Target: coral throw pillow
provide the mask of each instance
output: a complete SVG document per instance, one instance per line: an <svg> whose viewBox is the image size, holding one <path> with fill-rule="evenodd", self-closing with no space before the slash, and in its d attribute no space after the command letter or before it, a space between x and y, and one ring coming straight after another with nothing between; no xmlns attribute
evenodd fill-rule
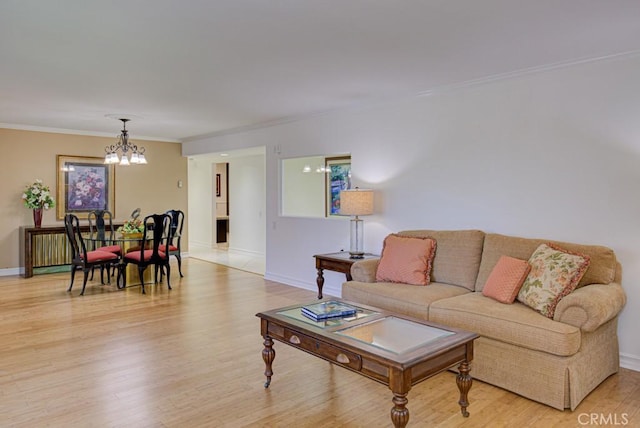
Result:
<svg viewBox="0 0 640 428"><path fill-rule="evenodd" d="M502 303L510 304L514 302L524 281L531 269L531 267L527 261L502 255L491 272L486 282L482 291L483 295L494 299Z"/></svg>
<svg viewBox="0 0 640 428"><path fill-rule="evenodd" d="M385 238L381 257L376 274L376 280L379 282L388 282L403 283L417 285L428 285L430 282L430 277L433 259L435 255L436 245L436 241L431 238L407 237L391 234Z"/></svg>
<svg viewBox="0 0 640 428"><path fill-rule="evenodd" d="M534 252L528 261L532 268L520 290L517 299L521 302L549 318L553 319L556 307L559 301L574 290L590 265L590 256L572 252L562 249L551 244L541 244Z"/></svg>

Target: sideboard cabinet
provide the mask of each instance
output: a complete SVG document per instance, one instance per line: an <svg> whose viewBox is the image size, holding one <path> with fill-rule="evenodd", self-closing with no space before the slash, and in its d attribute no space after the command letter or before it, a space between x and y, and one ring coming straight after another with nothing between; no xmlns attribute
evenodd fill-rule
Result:
<svg viewBox="0 0 640 428"><path fill-rule="evenodd" d="M34 268L42 268L71 265L71 253L65 231L64 224L59 226L43 226L39 228L31 226L21 226L19 229L19 236L20 266L24 268L23 277L28 278L34 276ZM89 232L89 225L81 225L81 232ZM119 227L122 223L116 223L114 227Z"/></svg>

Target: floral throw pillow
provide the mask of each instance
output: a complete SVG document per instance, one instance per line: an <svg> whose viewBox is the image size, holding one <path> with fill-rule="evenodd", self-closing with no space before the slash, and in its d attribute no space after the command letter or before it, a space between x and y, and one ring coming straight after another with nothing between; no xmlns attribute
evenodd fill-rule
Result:
<svg viewBox="0 0 640 428"><path fill-rule="evenodd" d="M568 251L550 244L541 244L534 252L529 260L531 269L520 290L517 299L521 302L549 318L553 319L556 307L559 301L574 290L589 266L590 262L589 256Z"/></svg>

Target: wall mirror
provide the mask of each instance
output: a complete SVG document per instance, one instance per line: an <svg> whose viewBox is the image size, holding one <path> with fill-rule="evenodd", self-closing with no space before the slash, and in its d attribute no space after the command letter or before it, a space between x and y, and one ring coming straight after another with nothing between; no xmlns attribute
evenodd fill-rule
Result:
<svg viewBox="0 0 640 428"><path fill-rule="evenodd" d="M351 155L341 155L323 156L319 155L306 157L282 159L281 164L281 216L308 217L330 217L339 215L339 191L351 188Z"/></svg>

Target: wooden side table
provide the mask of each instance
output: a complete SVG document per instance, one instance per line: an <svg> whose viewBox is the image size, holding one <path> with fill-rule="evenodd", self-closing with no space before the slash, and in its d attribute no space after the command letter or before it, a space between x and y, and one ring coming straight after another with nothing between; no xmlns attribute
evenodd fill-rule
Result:
<svg viewBox="0 0 640 428"><path fill-rule="evenodd" d="M378 255L367 253L364 254L363 258L355 259L350 258L349 252L345 251L340 252L314 255L316 262L317 275L318 299L323 299L322 291L324 280L323 271L325 269L337 272L345 273L347 281L352 280L350 269L353 263L360 260L370 259L379 257Z"/></svg>

